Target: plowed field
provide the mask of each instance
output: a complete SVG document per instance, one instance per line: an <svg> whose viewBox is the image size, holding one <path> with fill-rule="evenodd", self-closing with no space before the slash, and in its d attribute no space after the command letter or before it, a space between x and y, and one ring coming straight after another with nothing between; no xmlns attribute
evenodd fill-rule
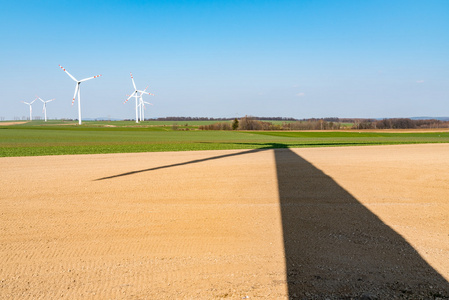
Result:
<svg viewBox="0 0 449 300"><path fill-rule="evenodd" d="M0 158L0 298L32 299L71 298L132 299L219 298L242 299L302 297L309 298L379 297L383 299L394 297L413 298L449 297L449 144L320 148L143 153Z"/></svg>

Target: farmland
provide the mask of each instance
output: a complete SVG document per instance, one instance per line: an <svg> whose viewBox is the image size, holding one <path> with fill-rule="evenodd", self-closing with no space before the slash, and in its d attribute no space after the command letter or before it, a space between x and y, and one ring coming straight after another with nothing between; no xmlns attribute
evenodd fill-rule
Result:
<svg viewBox="0 0 449 300"><path fill-rule="evenodd" d="M445 298L449 289L447 220L449 211L447 200L449 131L354 131L201 131L196 124L113 122L86 122L81 126L68 122L34 122L0 125L0 180L4 187L1 195L3 236L0 242L2 260L0 298L46 298L56 295L65 298L148 298L166 299L261 298L288 299L295 295L305 298L343 298L358 298L368 291L382 299L405 297L409 299Z"/></svg>
<svg viewBox="0 0 449 300"><path fill-rule="evenodd" d="M2 208L0 250L1 299L50 299L54 297L72 299L290 299L295 295L300 299L359 299L367 293L381 299L446 299L449 295L449 237L447 233L449 206L447 200L449 144L383 146L170 152L69 155L0 158L2 190L0 201Z"/></svg>
<svg viewBox="0 0 449 300"><path fill-rule="evenodd" d="M431 143L449 143L449 132L393 132L385 131L379 132L358 131L316 132L304 131L300 132L286 131L201 131L195 129L200 125L208 121L198 121L188 124L178 125L173 122L144 122L138 125L131 121L103 122L87 122L80 127L71 122L34 122L29 123L5 126L0 124L0 157L53 155L119 153L209 150L287 148L345 146L380 145Z"/></svg>

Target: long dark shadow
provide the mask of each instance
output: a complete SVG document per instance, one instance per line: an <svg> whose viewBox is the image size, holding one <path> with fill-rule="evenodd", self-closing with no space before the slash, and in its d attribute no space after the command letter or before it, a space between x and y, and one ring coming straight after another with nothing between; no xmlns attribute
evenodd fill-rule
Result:
<svg viewBox="0 0 449 300"><path fill-rule="evenodd" d="M289 297L304 299L430 299L438 298L449 299L449 283L425 261L421 257L401 236L384 223L331 178L289 149L275 149L275 154L281 210Z"/></svg>
<svg viewBox="0 0 449 300"><path fill-rule="evenodd" d="M287 144L263 143L260 148L240 152L128 172L96 179L96 181L116 178L145 172L197 163L274 149L278 182L289 298L307 299L449 299L449 283L422 258L413 247L331 178L289 149Z"/></svg>
<svg viewBox="0 0 449 300"><path fill-rule="evenodd" d="M265 150L266 149L262 148L260 149L254 149L246 151L235 153L217 156L201 159L195 160L179 163L151 168L144 169L132 171L124 173L109 176L100 178L94 180L92 181L97 181L116 178L126 176L132 175L145 172L180 166L203 162L213 160L229 157L247 154L253 153Z"/></svg>

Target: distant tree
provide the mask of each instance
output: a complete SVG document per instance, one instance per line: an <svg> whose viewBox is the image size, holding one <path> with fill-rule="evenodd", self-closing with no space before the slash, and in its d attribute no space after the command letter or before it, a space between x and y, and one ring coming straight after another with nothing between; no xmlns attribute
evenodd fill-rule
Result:
<svg viewBox="0 0 449 300"><path fill-rule="evenodd" d="M239 126L239 122L237 118L235 118L232 124L232 128L233 130L237 130Z"/></svg>

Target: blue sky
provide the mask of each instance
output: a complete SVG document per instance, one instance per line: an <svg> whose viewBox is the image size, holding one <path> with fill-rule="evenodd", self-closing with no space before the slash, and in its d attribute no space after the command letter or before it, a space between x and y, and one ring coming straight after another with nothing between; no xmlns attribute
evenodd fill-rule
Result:
<svg viewBox="0 0 449 300"><path fill-rule="evenodd" d="M133 72L138 89L147 86L156 95L145 99L155 104L146 111L146 117L184 116L229 117L248 115L304 118L317 117L386 117L449 116L449 0L412 1L377 0L369 1L322 0L270 1L79 1L0 1L0 117L11 119L28 115L28 107L19 101L32 101L37 95L45 99L56 98L54 102L48 104L48 117L53 118L77 118L77 105L71 106L75 84L57 65L62 65L77 79L103 74L100 78L81 84L82 118L108 117L119 118L134 118L134 103L122 103L133 90L129 72ZM42 116L42 105L36 102L33 106L35 116Z"/></svg>

